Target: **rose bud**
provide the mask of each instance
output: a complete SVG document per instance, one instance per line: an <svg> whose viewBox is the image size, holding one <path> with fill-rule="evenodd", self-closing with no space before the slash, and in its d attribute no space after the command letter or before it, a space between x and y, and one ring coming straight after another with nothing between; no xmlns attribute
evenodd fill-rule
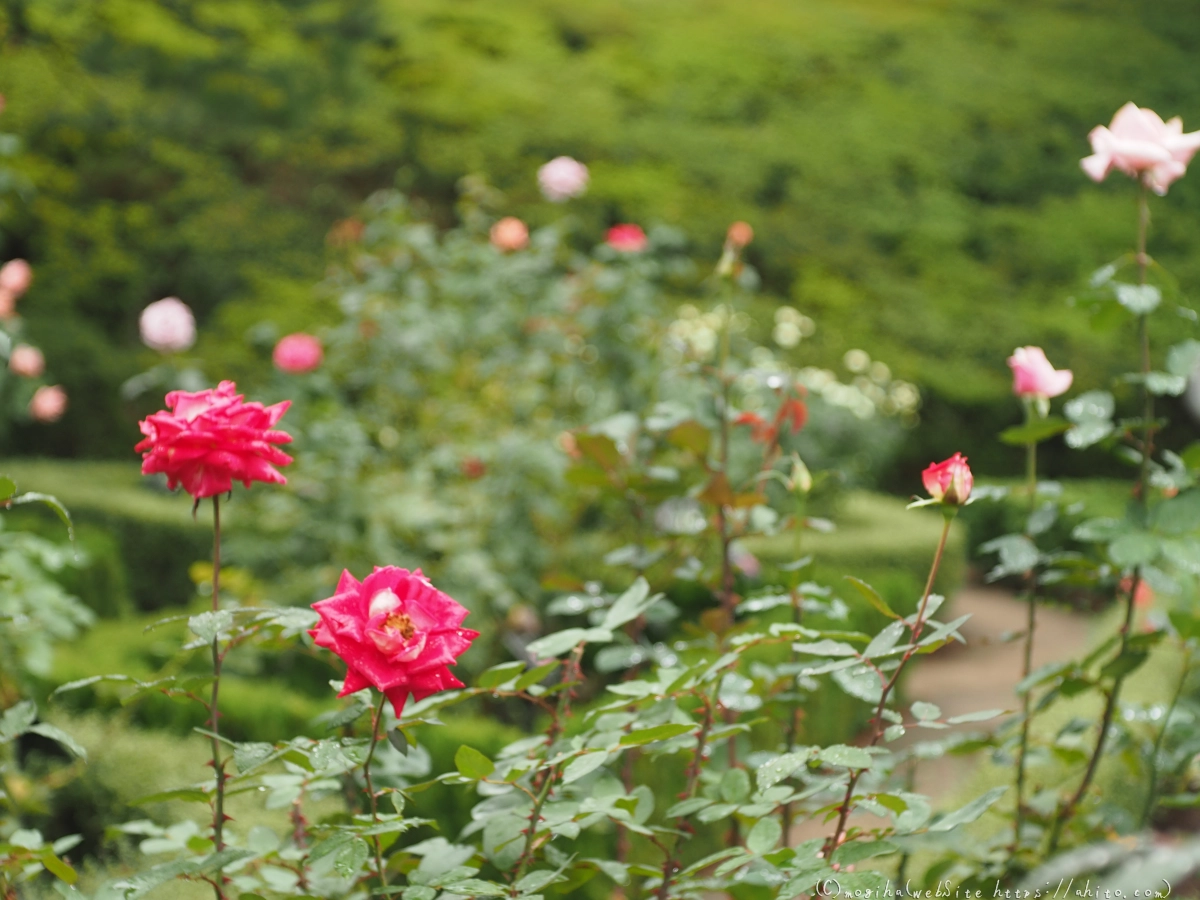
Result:
<svg viewBox="0 0 1200 900"><path fill-rule="evenodd" d="M493 224L489 233L490 241L492 245L503 252L510 252L520 250L527 246L529 239L528 227L519 219L515 217L505 217Z"/></svg>
<svg viewBox="0 0 1200 900"><path fill-rule="evenodd" d="M44 356L38 348L25 344L20 344L13 348L9 361L9 367L12 372L22 377L33 378L41 376L44 370Z"/></svg>
<svg viewBox="0 0 1200 900"><path fill-rule="evenodd" d="M28 407L30 414L35 420L48 423L56 421L64 415L67 405L67 396L65 391L61 386L56 385L52 386L42 386L37 389L31 399Z"/></svg>
<svg viewBox="0 0 1200 900"><path fill-rule="evenodd" d="M956 452L952 457L940 463L932 464L922 473L923 483L933 500L947 506L961 506L967 503L973 486L973 476L965 457Z"/></svg>

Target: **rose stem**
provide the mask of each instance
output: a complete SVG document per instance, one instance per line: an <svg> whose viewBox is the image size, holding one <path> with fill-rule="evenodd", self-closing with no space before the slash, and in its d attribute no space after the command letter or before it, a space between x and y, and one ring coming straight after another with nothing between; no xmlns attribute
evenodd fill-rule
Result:
<svg viewBox="0 0 1200 900"><path fill-rule="evenodd" d="M1013 842L1010 853L1010 858L1018 852L1024 816L1024 795L1027 752L1030 728L1030 711L1032 692L1027 690L1022 699L1022 724L1015 781L1016 799ZM1023 657L1022 681L1031 674L1034 636L1036 624L1036 582L1032 567L1027 573L1027 618ZM1030 516L1035 512L1037 480L1037 441L1031 441L1027 446L1026 456L1027 482ZM1026 401L1026 422L1032 425L1034 413L1032 402Z"/></svg>
<svg viewBox="0 0 1200 900"><path fill-rule="evenodd" d="M957 507L943 507L944 526L912 628L912 642L884 687L874 715L874 731L869 746L876 746L883 735L883 712L890 694L906 665L917 650L919 638L924 628L926 608L943 555ZM845 832L846 824L852 804L853 792L859 778L864 770L859 769L852 772L840 808L840 813L834 833L828 840L825 847L826 860L831 858Z"/></svg>
<svg viewBox="0 0 1200 900"><path fill-rule="evenodd" d="M216 780L216 788L213 821L213 837L215 851L219 853L226 847L223 839L225 774L220 754L219 717L218 705L220 680L223 658L219 644L219 634L213 636L211 647L213 679L211 694L209 727L212 753L212 763ZM219 611L220 569L221 562L220 545L220 504L218 495L213 495L214 542L213 547L212 612ZM219 866L214 883L214 891L218 900L226 900L223 889L224 878Z"/></svg>
<svg viewBox="0 0 1200 900"><path fill-rule="evenodd" d="M1056 816L1050 836L1048 853L1056 851L1063 826L1071 819L1094 777L1104 748L1123 683L1129 672L1123 671L1116 675L1108 692L1095 746L1081 783ZM1144 516L1148 506L1149 463L1153 448L1153 396L1148 387L1147 380L1144 376L1141 383L1143 410L1141 455L1138 479L1135 489L1136 498ZM1140 185L1136 264L1138 269L1138 284L1145 285L1148 259L1145 252L1149 212L1147 186L1144 177ZM1127 598L1124 620L1119 630L1119 648L1115 659L1120 659L1126 651L1134 613L1135 598L1142 581L1142 568L1136 567ZM1138 316L1142 374L1148 377L1151 367L1147 312Z"/></svg>
<svg viewBox="0 0 1200 900"><path fill-rule="evenodd" d="M379 823L376 793L373 787L371 776L371 765L380 737L380 724L383 718L383 708L387 696L381 693L380 698L374 709L372 719L372 737L367 757L363 765L364 778L369 799L371 813L374 824ZM376 868L381 888L387 886L387 877L383 862L380 835L374 834L373 840Z"/></svg>

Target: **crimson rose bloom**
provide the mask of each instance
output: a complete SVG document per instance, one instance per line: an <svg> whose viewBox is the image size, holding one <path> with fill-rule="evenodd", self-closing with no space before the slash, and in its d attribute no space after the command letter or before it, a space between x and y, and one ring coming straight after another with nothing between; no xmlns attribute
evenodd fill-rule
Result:
<svg viewBox="0 0 1200 900"><path fill-rule="evenodd" d="M143 454L142 474L165 473L171 490L180 485L197 500L230 491L234 480L241 481L248 488L253 480L284 484L287 480L273 466L289 464L293 459L273 445L291 441L291 436L281 431L271 430L290 406L289 400L266 407L257 402L245 403L232 381L223 381L217 388L198 392L173 391L166 396L167 411L157 412L138 424L145 437L134 449Z"/></svg>
<svg viewBox="0 0 1200 900"><path fill-rule="evenodd" d="M967 503L973 487L973 475L967 463L967 458L956 452L952 457L940 463L931 464L922 473L924 486L934 500L948 506L960 506Z"/></svg>
<svg viewBox="0 0 1200 900"><path fill-rule="evenodd" d="M309 632L318 646L331 650L347 664L347 674L339 696L346 696L373 685L391 701L398 718L410 693L418 701L438 691L464 686L448 669L480 633L459 627L469 611L435 587L420 573L392 566L377 568L360 583L347 571L343 572L334 596L312 605L321 617L318 626Z"/></svg>

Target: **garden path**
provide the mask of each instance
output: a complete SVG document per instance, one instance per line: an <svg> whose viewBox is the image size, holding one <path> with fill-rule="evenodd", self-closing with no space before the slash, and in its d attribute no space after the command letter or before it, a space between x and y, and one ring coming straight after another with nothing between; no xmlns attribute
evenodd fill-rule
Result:
<svg viewBox="0 0 1200 900"><path fill-rule="evenodd" d="M961 630L968 644L952 644L929 656L920 658L907 679L906 698L908 702L921 700L938 705L946 717L990 709L1016 710L1018 701L1013 691L1022 674L1023 641L1002 641L1003 634L1023 629L1027 612L1026 604L1008 591L993 587L968 585L948 605L954 616L972 614ZM1062 608L1039 606L1033 658L1033 668L1081 655L1086 648L1092 615ZM918 763L914 788L936 800L952 797L976 766L971 756L947 756ZM810 820L797 825L792 842L828 835L831 826L819 820ZM913 729L893 747L946 733ZM868 827L881 823L870 816L853 816L850 823ZM992 723L958 726L964 730L977 730Z"/></svg>

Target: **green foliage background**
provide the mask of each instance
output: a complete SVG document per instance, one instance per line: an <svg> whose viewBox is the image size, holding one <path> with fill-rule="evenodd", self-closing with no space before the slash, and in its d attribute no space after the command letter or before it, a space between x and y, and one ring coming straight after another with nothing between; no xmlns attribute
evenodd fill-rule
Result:
<svg viewBox="0 0 1200 900"><path fill-rule="evenodd" d="M1015 463L990 446L993 427L1013 417L1003 359L1018 344L1039 343L1083 383L1097 384L1123 364L1120 335L1088 332L1064 302L1085 273L1132 244L1134 188L1119 176L1097 188L1078 169L1088 130L1129 99L1198 125L1200 19L1185 0L966 0L959 2L716 0L646 4L635 0L112 0L100 5L47 0L6 0L0 6L0 88L9 98L4 125L26 141L18 165L38 190L0 219L0 255L29 257L39 277L23 306L31 331L74 400L61 425L16 433L13 448L79 455L126 455L137 410L120 406L116 387L151 360L136 342L136 315L145 304L166 294L180 295L199 313L210 375L248 376L265 364L265 349L247 349L245 330L264 318L289 331L324 320L328 312L309 287L324 270L324 233L372 190L396 180L449 223L459 176L478 171L508 194L507 210L539 224L559 212L538 198L533 172L549 157L570 153L592 166L590 193L571 207L587 240L615 221L669 222L696 236L695 253L711 258L730 219L746 218L758 231L749 255L773 292L818 320L818 334L799 351L827 364L859 345L926 390L926 427L914 436L913 460L959 448L997 467ZM1184 283L1195 282L1200 186L1185 178L1154 209L1153 250Z"/></svg>

